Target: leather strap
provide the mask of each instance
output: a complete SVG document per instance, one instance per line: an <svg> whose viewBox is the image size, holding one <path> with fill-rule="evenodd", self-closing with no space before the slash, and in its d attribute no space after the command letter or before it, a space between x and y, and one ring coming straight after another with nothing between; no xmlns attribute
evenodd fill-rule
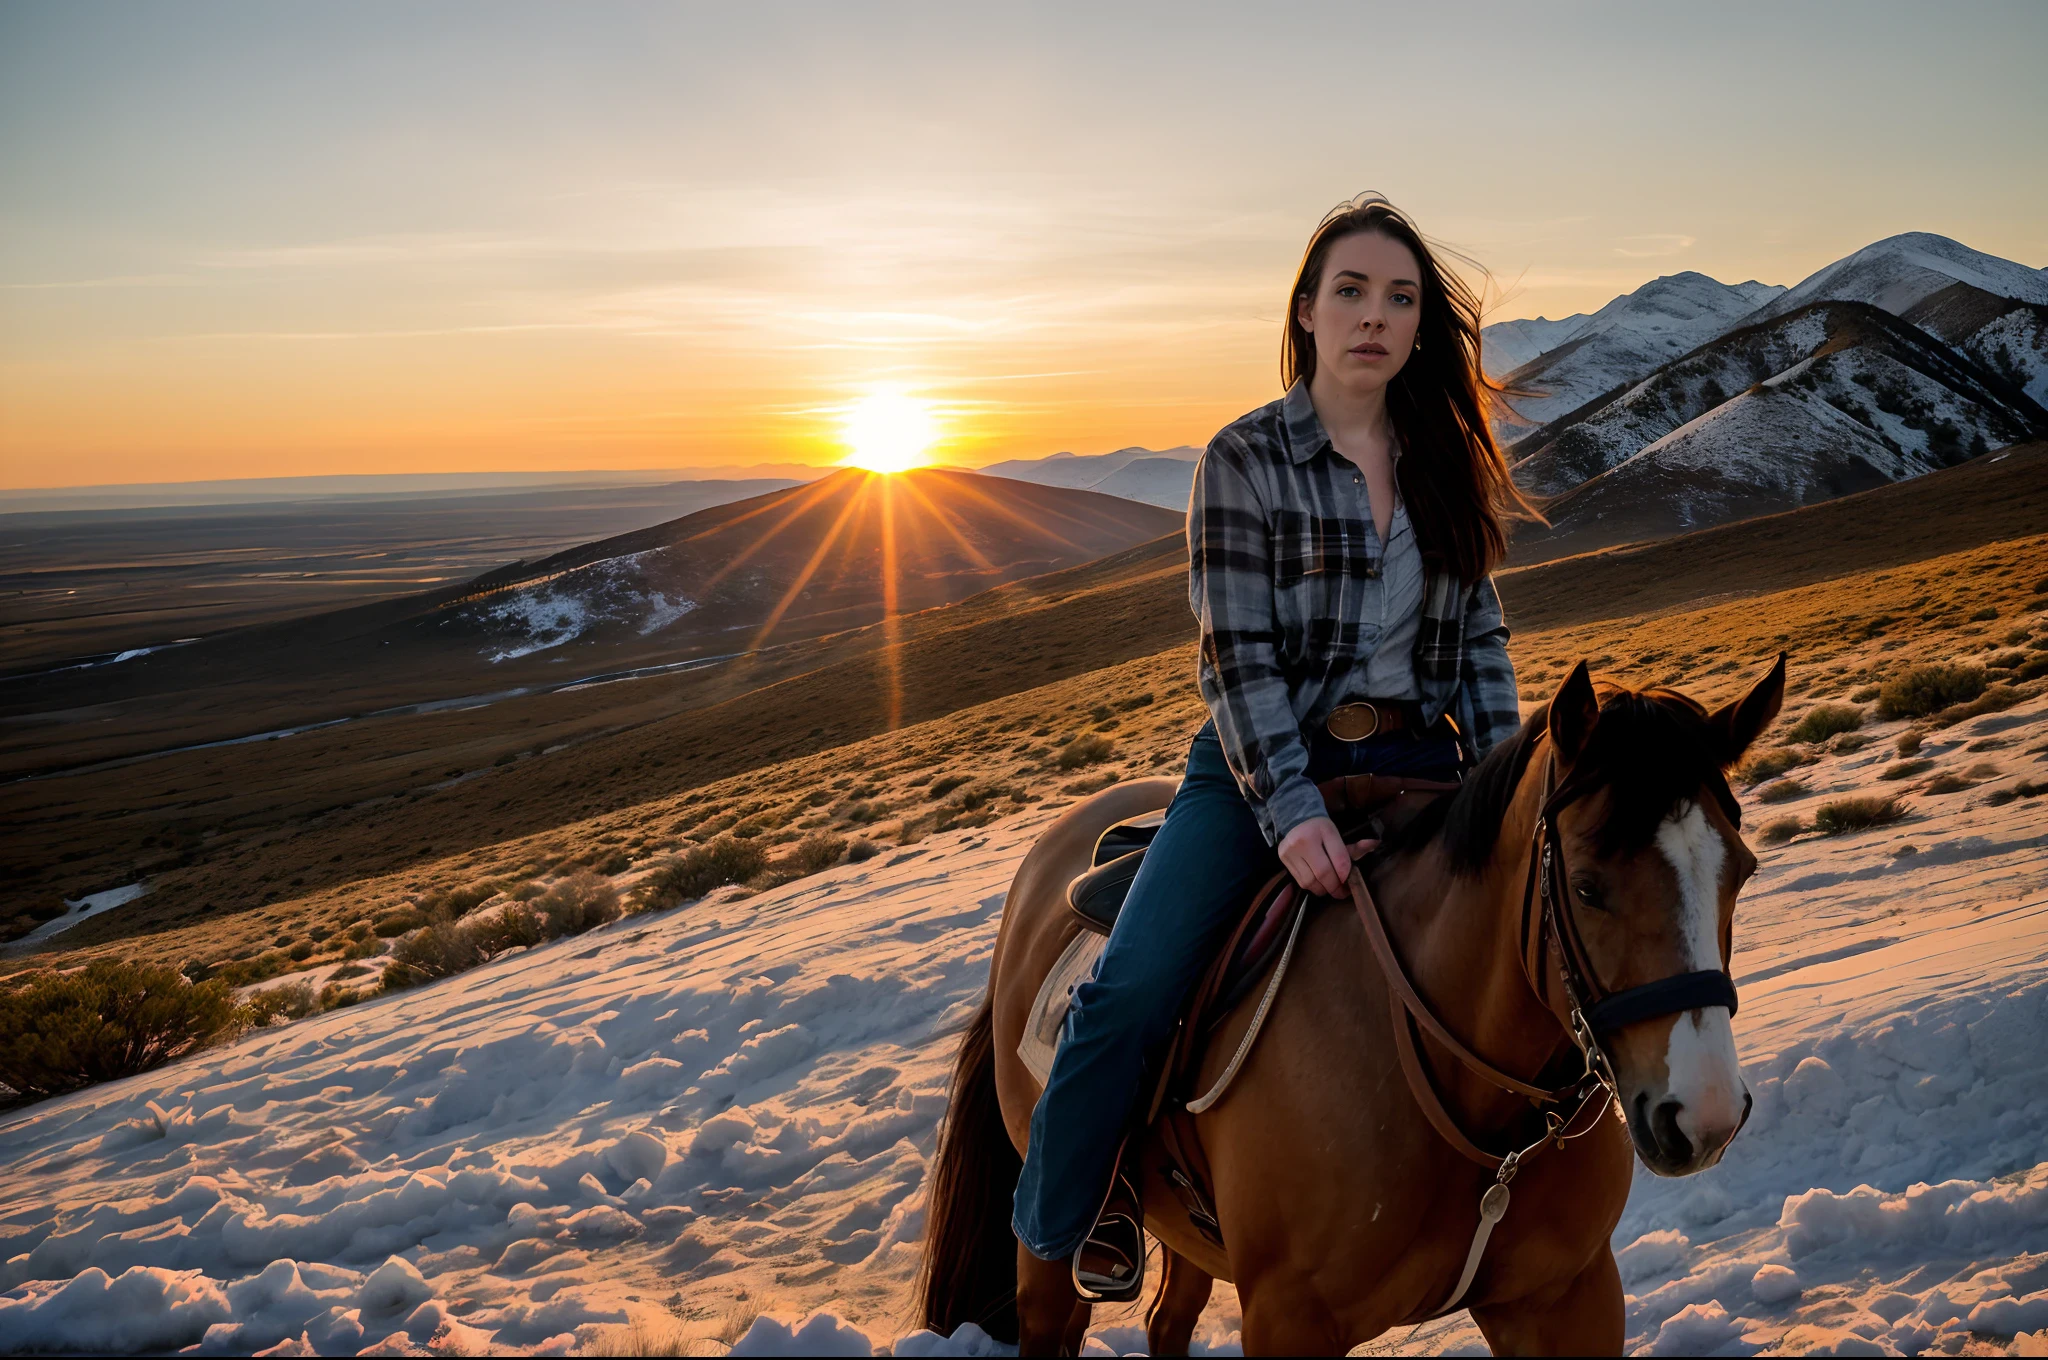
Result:
<svg viewBox="0 0 2048 1360"><path fill-rule="evenodd" d="M1595 1034L1606 1035L1638 1021L1706 1007L1725 1006L1732 1017L1737 1012L1737 992L1728 973L1718 970L1703 970L1671 976L1612 994L1582 1012Z"/></svg>
<svg viewBox="0 0 2048 1360"><path fill-rule="evenodd" d="M1506 1091L1546 1103L1560 1100L1572 1087L1549 1090L1521 1081L1501 1071L1477 1056L1438 1020L1411 983L1387 934L1376 903L1355 865L1349 883L1353 903L1375 956L1388 983L1397 1012L1412 1016L1433 1039L1448 1049L1460 1063L1490 1083ZM1405 1032L1405 1023L1396 1026L1397 1033Z"/></svg>

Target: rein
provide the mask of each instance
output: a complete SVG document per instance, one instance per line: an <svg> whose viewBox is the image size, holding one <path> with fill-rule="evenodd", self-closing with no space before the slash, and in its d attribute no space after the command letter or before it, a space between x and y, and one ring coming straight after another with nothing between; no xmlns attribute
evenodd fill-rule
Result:
<svg viewBox="0 0 2048 1360"><path fill-rule="evenodd" d="M1553 950L1568 1012L1565 1029L1585 1061L1582 1075L1566 1085L1548 1089L1524 1082L1490 1065L1450 1032L1418 992L1393 947L1380 911L1355 864L1347 886L1369 943L1389 987L1389 1003L1398 1059L1414 1099L1432 1126L1463 1157L1494 1173L1495 1180L1481 1196L1479 1223L1458 1283L1432 1318L1452 1312L1472 1284L1492 1230L1508 1210L1511 1183L1525 1158L1590 1133L1603 1110L1621 1101L1604 1040L1615 1031L1639 1021L1708 1006L1726 1006L1732 1017L1738 1001L1731 977L1723 970L1691 971L1613 992L1600 984L1571 906L1556 813L1595 787L1590 779L1569 779L1557 786L1555 751L1546 754L1543 801L1536 820L1521 913L1523 973L1539 1000L1550 1007L1541 968L1543 952ZM1457 1124L1423 1066L1414 1035L1418 1025L1481 1080L1541 1107L1559 1107L1576 1096L1570 1115L1545 1108L1545 1133L1528 1145L1496 1155L1479 1146ZM1737 824L1740 810L1724 781L1717 780L1714 795ZM1578 1124L1588 1110L1596 1112L1582 1129Z"/></svg>

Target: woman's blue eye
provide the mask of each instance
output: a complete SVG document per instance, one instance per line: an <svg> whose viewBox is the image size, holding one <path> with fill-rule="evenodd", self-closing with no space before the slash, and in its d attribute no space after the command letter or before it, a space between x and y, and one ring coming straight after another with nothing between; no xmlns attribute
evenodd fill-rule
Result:
<svg viewBox="0 0 2048 1360"><path fill-rule="evenodd" d="M1412 304L1413 300L1410 295L1403 293L1398 293L1393 296L1393 300L1404 305Z"/></svg>
<svg viewBox="0 0 2048 1360"><path fill-rule="evenodd" d="M1338 290L1339 295L1347 297L1356 296L1358 291L1356 287L1351 285L1340 286Z"/></svg>

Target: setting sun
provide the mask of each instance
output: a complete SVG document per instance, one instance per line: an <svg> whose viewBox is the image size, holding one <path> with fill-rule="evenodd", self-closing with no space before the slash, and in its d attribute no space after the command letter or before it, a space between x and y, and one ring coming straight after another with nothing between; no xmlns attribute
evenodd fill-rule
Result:
<svg viewBox="0 0 2048 1360"><path fill-rule="evenodd" d="M920 465L937 435L937 427L930 403L895 390L879 390L858 401L849 409L844 426L844 438L852 450L845 463L879 473L893 473Z"/></svg>

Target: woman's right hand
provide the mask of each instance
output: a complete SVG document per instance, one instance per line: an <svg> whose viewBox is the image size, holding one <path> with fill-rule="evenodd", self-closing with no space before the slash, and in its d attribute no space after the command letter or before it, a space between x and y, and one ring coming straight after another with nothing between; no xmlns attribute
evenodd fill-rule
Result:
<svg viewBox="0 0 2048 1360"><path fill-rule="evenodd" d="M1280 859L1302 889L1333 898L1345 897L1351 863L1377 847L1377 840L1365 840L1348 845L1343 840L1334 822L1329 817L1317 817L1299 824L1283 836L1277 848Z"/></svg>

